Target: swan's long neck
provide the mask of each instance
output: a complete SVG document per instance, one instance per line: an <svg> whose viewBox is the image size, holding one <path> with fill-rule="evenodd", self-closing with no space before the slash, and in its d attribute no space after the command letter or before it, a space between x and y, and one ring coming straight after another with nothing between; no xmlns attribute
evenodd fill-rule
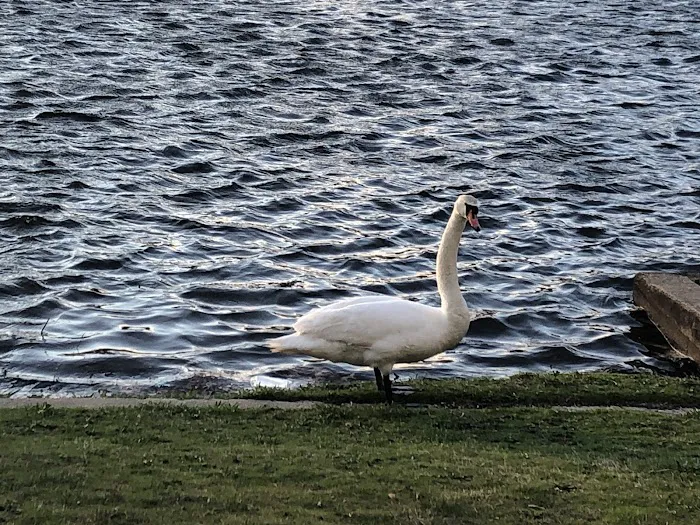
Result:
<svg viewBox="0 0 700 525"><path fill-rule="evenodd" d="M442 304L442 309L449 313L463 314L468 313L468 309L460 290L457 271L457 257L460 240L467 221L457 213L453 212L442 236L437 256L436 269L436 275L438 290Z"/></svg>

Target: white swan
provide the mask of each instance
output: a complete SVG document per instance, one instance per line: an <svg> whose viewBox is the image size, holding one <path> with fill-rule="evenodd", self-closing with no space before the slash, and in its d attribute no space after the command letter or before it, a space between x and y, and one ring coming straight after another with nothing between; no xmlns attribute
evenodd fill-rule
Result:
<svg viewBox="0 0 700 525"><path fill-rule="evenodd" d="M461 235L467 223L476 231L480 231L477 200L471 195L460 195L456 201L450 218L443 234L437 255L436 272L438 290L441 300L441 308L433 307L390 296L365 296L339 301L314 310L300 318L293 326L295 333L267 341L272 351L291 354L304 354L333 361L374 368L378 389L384 391L388 404L393 400L389 375L395 363L420 361L456 346L467 332L472 317L460 291L457 272L457 256Z"/></svg>

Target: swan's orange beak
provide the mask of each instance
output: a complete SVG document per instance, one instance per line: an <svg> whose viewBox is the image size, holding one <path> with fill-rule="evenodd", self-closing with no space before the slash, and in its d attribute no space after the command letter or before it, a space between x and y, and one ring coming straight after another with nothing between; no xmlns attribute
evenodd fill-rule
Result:
<svg viewBox="0 0 700 525"><path fill-rule="evenodd" d="M475 231L479 232L481 228L478 220L476 216L475 217L471 211L468 214L468 221L470 225Z"/></svg>

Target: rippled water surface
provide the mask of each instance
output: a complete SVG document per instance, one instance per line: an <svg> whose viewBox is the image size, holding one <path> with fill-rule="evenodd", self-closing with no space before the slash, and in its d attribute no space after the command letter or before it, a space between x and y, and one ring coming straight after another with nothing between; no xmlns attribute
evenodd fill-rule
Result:
<svg viewBox="0 0 700 525"><path fill-rule="evenodd" d="M698 271L700 267L700 28L696 1L582 2L275 1L81 2L36 0L5 2L0 13L0 393L20 395L134 391L203 382L222 388L373 377L369 370L268 353L263 340L279 334L310 308L363 293L388 294L438 304L433 271L438 240L455 196L468 190L480 199L483 231L464 233L459 264L462 289L477 318L462 345L425 363L397 368L399 378L492 375L527 371L668 366L650 356L631 334L640 324L632 316L632 276L642 270Z"/></svg>

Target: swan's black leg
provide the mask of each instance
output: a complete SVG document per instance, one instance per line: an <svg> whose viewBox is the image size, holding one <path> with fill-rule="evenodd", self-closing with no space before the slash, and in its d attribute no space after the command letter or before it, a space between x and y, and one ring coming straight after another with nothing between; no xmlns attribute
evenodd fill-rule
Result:
<svg viewBox="0 0 700 525"><path fill-rule="evenodd" d="M377 387L380 392L384 390L384 385L382 376L381 372L378 368L374 368L375 377L376 381Z"/></svg>
<svg viewBox="0 0 700 525"><path fill-rule="evenodd" d="M386 403L391 405L392 401L392 385L389 374L383 375L384 391L386 398Z"/></svg>

